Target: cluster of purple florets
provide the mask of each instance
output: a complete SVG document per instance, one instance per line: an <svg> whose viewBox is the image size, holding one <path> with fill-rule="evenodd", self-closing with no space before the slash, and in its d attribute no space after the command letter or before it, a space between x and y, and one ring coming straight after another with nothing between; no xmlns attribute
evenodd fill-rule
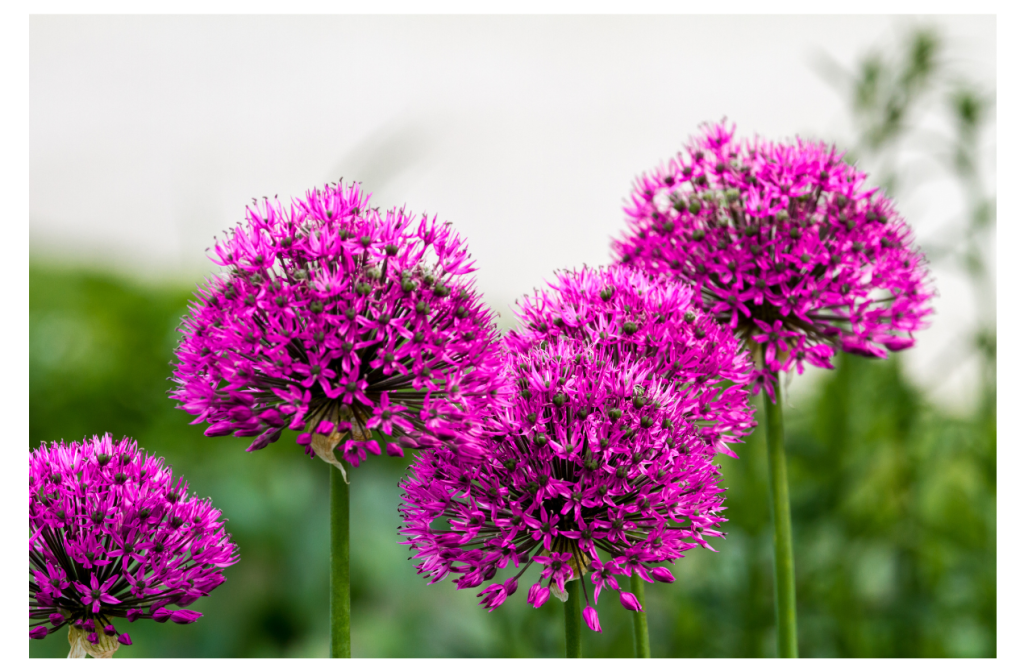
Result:
<svg viewBox="0 0 1024 672"><path fill-rule="evenodd" d="M592 629L601 630L595 606L602 589L620 590L616 576L640 575L644 580L673 581L665 565L719 533L723 498L714 456L752 425L745 389L721 384L727 375L745 382L749 366L734 337L692 307L688 290L675 286L652 288L637 273L623 269L560 274L551 295L539 294L520 311L527 325L505 338L505 375L516 391L510 405L495 409L485 431L484 459L470 463L440 449L418 457L404 483L403 534L422 562L417 569L434 583L453 573L458 588L475 588L511 563L518 573L481 591L482 605L493 610L518 588L518 579L534 561L544 567L540 581L529 589L528 602L539 608L552 593L563 594L565 581L590 575L594 589L592 606L588 595L583 618ZM620 603L629 610L641 609L633 594L620 591Z"/></svg>
<svg viewBox="0 0 1024 672"><path fill-rule="evenodd" d="M805 362L830 368L835 346L857 354L880 357L913 345L913 333L923 326L932 294L922 254L914 247L910 229L881 191L867 186L865 174L844 161L841 153L821 143L776 144L757 139L743 143L734 139L734 130L721 124L710 126L670 163L640 178L627 209L631 233L612 244L619 261L657 275L683 279L696 285L700 303L741 338L750 339L759 361L759 382L765 382L794 367L801 372Z"/></svg>
<svg viewBox="0 0 1024 672"><path fill-rule="evenodd" d="M267 200L248 209L246 219L216 246L214 260L230 271L203 288L183 323L173 397L200 422L208 422L207 435L257 436L248 450L257 450L277 440L285 427L300 431L297 442L330 462L336 447L348 463L358 466L368 451L380 454L380 441L388 439L388 452L395 455L431 436L457 437L456 429L474 426L473 404L491 401L491 380L497 367L494 323L468 276L473 269L465 245L448 224L396 210L383 213L368 207L368 197L355 186L338 185L312 191L287 207Z"/></svg>
<svg viewBox="0 0 1024 672"><path fill-rule="evenodd" d="M237 561L236 548L224 530L220 511L187 492L187 482L174 476L162 459L144 453L129 439L114 441L107 435L78 442L45 444L30 454L29 481L30 637L38 640L68 625L91 645L97 646L104 639L130 646L130 635L117 631L112 619L119 617L132 621L144 617L160 622L191 623L203 614L169 606L187 606L225 581L221 570Z"/></svg>
<svg viewBox="0 0 1024 672"><path fill-rule="evenodd" d="M567 339L600 345L616 362L627 358L642 359L665 381L685 413L700 421L702 437L720 452L736 457L726 444L740 440L754 425L744 386L752 380L750 355L737 341L729 330L699 308L692 287L672 279L652 280L639 270L620 266L611 268L556 272L549 291L539 291L519 302L517 313L524 328L509 334L510 341L518 350Z"/></svg>

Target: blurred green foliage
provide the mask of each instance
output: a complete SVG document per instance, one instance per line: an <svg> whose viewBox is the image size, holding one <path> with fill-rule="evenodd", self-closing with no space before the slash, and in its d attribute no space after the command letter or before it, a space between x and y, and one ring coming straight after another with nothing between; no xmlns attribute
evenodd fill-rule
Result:
<svg viewBox="0 0 1024 672"><path fill-rule="evenodd" d="M795 398L786 415L794 519L802 656L991 656L995 654L995 415L989 406L955 418L934 408L902 377L899 359L872 361L843 356L812 393ZM97 273L33 264L30 270L30 437L32 444L107 432L135 437L143 447L164 457L192 488L224 511L242 561L226 570L227 582L194 606L206 616L189 626L138 621L129 628L136 643L117 656L326 656L327 649L328 466L305 457L290 435L261 452L246 454L246 439L208 438L166 396L177 321L186 309L190 287L145 286ZM448 582L429 587L416 573L397 537L399 492L396 485L408 460L378 457L354 471L352 481L352 637L355 656L560 656L563 645L561 604L554 600L534 611L519 593L492 614L477 607L474 591L458 591ZM740 459L722 458L730 521L715 553L697 549L676 564L677 583L647 589L652 651L655 656L774 656L770 539L763 439L757 432L739 451ZM584 631L585 656L632 656L632 632L628 613L607 596L601 601L602 635ZM66 656L64 632L30 644L31 656Z"/></svg>
<svg viewBox="0 0 1024 672"><path fill-rule="evenodd" d="M930 263L953 271L967 281L973 296L972 317L963 321L955 342L956 360L935 376L936 382L975 358L980 365L981 395L996 394L995 283L993 261L996 200L988 163L994 164L994 155L985 134L993 122L995 96L981 83L963 73L961 58L940 32L924 24L905 31L896 43L867 51L850 71L825 56L817 63L824 76L845 98L856 135L845 158L868 170L874 183L881 185L890 197L904 198L931 180L950 180L958 194L949 194L956 207L948 206L948 217L939 231L920 241Z"/></svg>

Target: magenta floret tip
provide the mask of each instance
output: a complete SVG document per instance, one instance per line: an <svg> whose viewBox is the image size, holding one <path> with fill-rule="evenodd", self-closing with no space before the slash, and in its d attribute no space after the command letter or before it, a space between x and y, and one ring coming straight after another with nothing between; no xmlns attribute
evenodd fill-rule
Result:
<svg viewBox="0 0 1024 672"><path fill-rule="evenodd" d="M634 594L624 591L620 592L620 603L626 610L639 612L644 610L643 609L639 601Z"/></svg>
<svg viewBox="0 0 1024 672"><path fill-rule="evenodd" d="M288 206L266 200L247 209L246 219L214 247L213 259L228 271L201 288L182 323L172 397L187 411L209 424L206 434L256 437L248 450L259 450L278 440L284 427L300 431L298 441L310 456L317 455L343 469L334 454L356 466L379 449L377 442L416 439L425 431L445 430L461 437L453 447L473 451L472 426L478 423L480 402L494 398L493 375L498 366L493 318L470 279L473 268L465 244L450 226L400 210L383 213L368 206L368 196L356 185L335 184L311 191ZM386 450L397 457L408 444Z"/></svg>
<svg viewBox="0 0 1024 672"><path fill-rule="evenodd" d="M651 575L654 580L665 583L671 583L675 581L675 577L667 567L656 567L651 571Z"/></svg>
<svg viewBox="0 0 1024 672"><path fill-rule="evenodd" d="M191 623L201 614L184 609L168 610L167 605L186 606L223 583L222 569L237 562L237 550L224 530L220 512L209 502L188 494L185 480L175 479L161 458L145 454L130 438L116 441L107 435L78 442L45 444L30 453L30 637L39 638L68 625L79 633L71 638L82 646L131 645L130 636L117 631L111 619L156 618L164 613L178 623Z"/></svg>

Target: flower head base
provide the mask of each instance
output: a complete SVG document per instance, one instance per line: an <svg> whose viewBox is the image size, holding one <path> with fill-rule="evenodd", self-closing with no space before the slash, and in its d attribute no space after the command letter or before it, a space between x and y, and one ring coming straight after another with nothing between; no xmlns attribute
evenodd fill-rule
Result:
<svg viewBox="0 0 1024 672"><path fill-rule="evenodd" d="M134 441L125 438L115 443L108 434L78 443L44 445L30 454L30 637L39 639L69 625L73 656L109 657L119 644L131 645L131 637L116 630L111 620L116 617L192 622L201 615L198 611L166 609L168 605L187 606L225 581L221 570L237 561L237 551L219 520L221 511L187 493L187 483L174 477L161 459L141 452Z"/></svg>
<svg viewBox="0 0 1024 672"><path fill-rule="evenodd" d="M549 291L538 292L517 304L517 315L526 328L509 334L508 345L521 351L546 343L552 344L565 337L599 346L616 362L625 359L644 360L680 399L682 411L701 421L703 437L719 451L736 457L726 444L737 441L754 425L745 387L751 378L751 364L748 352L742 348L731 332L701 310L691 287L671 279L652 281L640 270L620 266L612 268L557 272Z"/></svg>
<svg viewBox="0 0 1024 672"><path fill-rule="evenodd" d="M615 576L636 573L650 581L649 567L674 560L696 545L708 546L705 537L716 536L723 501L717 468L712 462L716 450L698 429L696 415L685 412L650 363L604 347L566 338L522 350L511 348L506 355L506 375L516 382L518 395L490 420L483 459L470 463L443 449L419 455L403 483L403 534L422 562L417 569L434 583L454 573L457 588L476 588L510 564L520 570L509 580L488 586L480 594L484 608L493 609L515 591L517 578L534 562L543 566L541 581L529 589L528 602L538 608L553 594L563 594L565 582L591 574L595 604L602 589L619 590ZM588 611L586 621L592 629L600 629L596 613Z"/></svg>
<svg viewBox="0 0 1024 672"><path fill-rule="evenodd" d="M745 339L752 339L769 378L794 367L801 371L805 362L828 367L836 346L853 353L881 357L914 344L912 334L925 325L931 290L923 255L914 247L910 229L880 190L866 186L866 175L847 163L836 150L821 143L776 144L757 139L741 144L724 125L711 125L690 144L688 158L682 154L654 172L639 179L627 211L631 232L612 246L621 263L695 283L701 305Z"/></svg>
<svg viewBox="0 0 1024 672"><path fill-rule="evenodd" d="M367 197L357 186L330 185L287 207L267 200L248 209L246 219L215 247L214 260L231 271L202 288L183 323L173 397L200 422L210 422L206 435L256 436L249 450L258 450L278 440L284 427L302 431L297 439L310 456L317 455L345 471L333 452L337 448L347 462L357 466L371 452L380 454L380 440L398 441L388 453L400 455L403 447L419 447L423 429L443 431L472 424L472 402L490 401L492 372L496 367L494 323L468 276L473 269L464 243L449 226L423 216L419 221L400 209L383 214L367 207Z"/></svg>

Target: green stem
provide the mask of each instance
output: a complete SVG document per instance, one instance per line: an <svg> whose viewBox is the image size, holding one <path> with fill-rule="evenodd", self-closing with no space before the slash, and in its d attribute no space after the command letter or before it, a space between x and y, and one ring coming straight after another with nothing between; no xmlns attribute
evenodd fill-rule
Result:
<svg viewBox="0 0 1024 672"><path fill-rule="evenodd" d="M349 563L350 534L349 527L349 487L340 471L335 466L330 466L331 547L330 554L330 657L335 658L351 658L350 621L350 586Z"/></svg>
<svg viewBox="0 0 1024 672"><path fill-rule="evenodd" d="M778 656L786 658L798 657L797 636L795 583L790 506L783 435L782 410L782 389L777 378L773 381L778 403L773 403L765 390L763 394L765 410L768 455L770 507L774 528L775 605L776 611Z"/></svg>
<svg viewBox="0 0 1024 672"><path fill-rule="evenodd" d="M640 658L651 658L647 618L646 611L633 612L633 617L635 652L635 657ZM638 572L634 572L631 577L631 590L639 602L641 606L645 608L644 583Z"/></svg>
<svg viewBox="0 0 1024 672"><path fill-rule="evenodd" d="M566 658L582 658L581 627L580 580L567 581L565 586L568 597L565 604Z"/></svg>

